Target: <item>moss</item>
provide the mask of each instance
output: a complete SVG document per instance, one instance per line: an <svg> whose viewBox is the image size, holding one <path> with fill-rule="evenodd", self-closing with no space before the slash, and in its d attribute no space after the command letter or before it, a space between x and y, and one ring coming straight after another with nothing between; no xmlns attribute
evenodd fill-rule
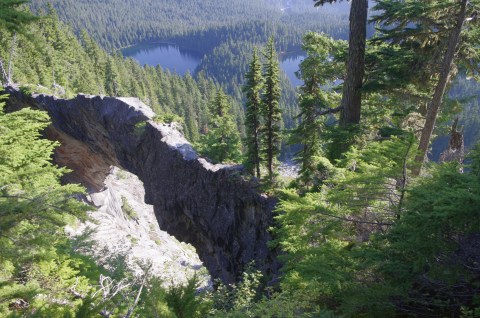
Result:
<svg viewBox="0 0 480 318"><path fill-rule="evenodd" d="M127 238L131 241L132 245L136 245L139 241L139 239L130 235L127 235Z"/></svg>
<svg viewBox="0 0 480 318"><path fill-rule="evenodd" d="M143 121L136 124L135 123L134 131L134 135L138 137L142 136L145 133L146 129L146 121Z"/></svg>
<svg viewBox="0 0 480 318"><path fill-rule="evenodd" d="M131 205L129 203L126 197L122 196L121 198L122 202L122 211L127 215L129 219L133 220L137 220L138 219L138 215Z"/></svg>

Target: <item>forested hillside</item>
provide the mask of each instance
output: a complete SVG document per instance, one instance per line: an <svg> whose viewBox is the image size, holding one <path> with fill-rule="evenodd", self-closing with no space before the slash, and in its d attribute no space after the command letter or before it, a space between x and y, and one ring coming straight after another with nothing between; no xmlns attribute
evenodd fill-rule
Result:
<svg viewBox="0 0 480 318"><path fill-rule="evenodd" d="M241 85L243 85L247 62L251 55L255 46L260 47L266 43L270 36L275 36L277 49L281 51L299 51L303 32L310 30L321 31L338 38L345 38L348 24L348 6L342 6L340 10L318 10L312 7L310 1L305 0L289 1L175 1L142 1L114 3L110 1L103 2L87 1L53 1L33 0L31 6L34 11L41 12L48 7L47 3L51 3L63 21L67 21L79 35L83 29L104 48L111 50L139 43L172 42L182 47L196 52L203 57L194 77L201 72L222 86L224 90L233 96L237 104L242 103ZM294 118L298 112L294 89L287 78L283 77L281 107L283 111L283 121L287 129L295 127Z"/></svg>
<svg viewBox="0 0 480 318"><path fill-rule="evenodd" d="M72 199L83 193L81 187L59 184L63 170L50 163L55 143L39 138L49 119L44 113L27 109L0 115L0 314L9 317L249 317L439 317L472 318L480 316L480 146L478 142L480 37L480 0L352 0L349 7L351 23L336 27L334 5L345 5L345 1L323 0L277 2L273 0L255 1L55 1L62 20L72 23L79 38L51 10L42 18L33 17L13 0L0 0L0 53L3 83L19 82L23 92L42 91L68 97L78 92L137 96L158 111L155 121L184 121L185 134L214 162L245 162L244 170L206 164L211 169L227 169L257 195L277 202L268 230L274 238L268 243L282 265L278 272L260 273L252 263L233 286L216 281L212 290L197 291L195 277L186 285L161 288L161 282L151 279L133 279L119 266L110 272L76 251L74 243L65 236L63 226L85 217L85 206ZM143 41L171 39L196 48L206 54L197 73L183 77L105 52L82 28L89 30L102 46L109 49ZM295 95L279 71L278 52L297 45L299 33L305 56L297 72L303 83ZM298 176L281 174L278 166L281 146L287 143L297 148L295 161L299 168ZM247 258L231 240L236 235L256 237L258 229L223 227L224 235L215 244L231 247L239 259ZM267 218L267 214L253 215L238 209L231 216L213 193L206 202L218 208L216 217ZM453 142L441 144L442 163L428 160L435 135L449 133ZM125 291L112 295L98 291L97 284L106 274L114 278L112 291L124 282ZM318 23L346 35L340 38L303 29ZM323 21L321 13L304 11L314 5L328 6L328 16ZM463 137L461 129L449 130L457 116L468 130ZM377 33L369 39L368 23L376 23ZM368 15L368 4L375 4L376 13ZM288 28L285 21L295 21L299 27ZM185 222L183 231L192 231L192 224ZM183 208L173 197L170 206ZM184 201L196 193L181 193ZM232 200L227 205L236 208L239 203ZM203 178L191 181L201 187ZM106 25L113 23L111 38Z"/></svg>
<svg viewBox="0 0 480 318"><path fill-rule="evenodd" d="M192 141L198 141L200 131L207 126L207 106L218 89L214 83L201 74L195 79L188 75L184 77L164 71L159 67L142 67L132 59L125 60L121 55L109 55L94 42L85 32L79 41L66 25L58 20L53 12L30 26L26 33L14 37L5 30L0 30L0 57L6 66L12 51L12 81L19 83L34 83L35 85L25 87L32 91L53 92L62 96L72 96L77 93L94 94L103 94L113 96L136 96L152 107L160 115L175 114L183 118L186 136ZM243 131L243 114L240 104L233 102L232 113L237 120L240 132Z"/></svg>
<svg viewBox="0 0 480 318"><path fill-rule="evenodd" d="M45 7L50 2L59 13L61 19L70 23L77 32L85 28L91 36L104 47L109 49L122 47L142 42L159 41L164 41L191 36L195 33L215 33L217 28L236 28L243 24L247 25L255 21L267 22L274 27L284 27L287 32L294 35L296 44L300 44L301 34L307 28L313 28L320 31L331 31L341 34L346 28L345 12L316 13L314 9L307 4L308 0L293 1L285 1L285 7L288 2L291 8L295 8L294 12L285 12L281 10L284 6L283 1L252 0L216 1L212 0L206 1L199 0L191 1L169 1L165 0L159 1L147 0L135 1L131 0L118 2L113 0L103 1L65 1L61 0L55 1L34 0L31 4L33 9L38 10ZM261 36L258 32L249 29L248 36ZM304 12L310 12L310 19L305 19ZM282 37L281 41L287 41Z"/></svg>

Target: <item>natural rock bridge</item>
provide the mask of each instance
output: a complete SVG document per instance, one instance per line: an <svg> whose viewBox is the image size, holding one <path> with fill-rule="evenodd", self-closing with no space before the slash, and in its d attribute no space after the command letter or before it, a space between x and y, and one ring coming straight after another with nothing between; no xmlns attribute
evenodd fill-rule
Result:
<svg viewBox="0 0 480 318"><path fill-rule="evenodd" d="M192 244L212 276L228 283L235 282L247 265L254 261L258 268L266 272L275 272L278 266L274 253L267 246L270 236L267 230L272 223L273 200L255 190L250 182L243 179L240 166L214 165L198 156L180 132L167 125L155 123L152 119L155 115L151 109L135 98L118 98L80 95L74 99L66 100L44 95L26 96L14 88L6 88L11 96L7 104L10 110L28 106L47 111L53 123L45 133L48 138L60 141L62 145L55 152L55 162L75 171L69 176L69 181L80 182L90 191L97 191L103 187L103 182L112 165L118 166L135 174L143 181L146 194L145 203L152 204L161 229L166 231L180 240Z"/></svg>

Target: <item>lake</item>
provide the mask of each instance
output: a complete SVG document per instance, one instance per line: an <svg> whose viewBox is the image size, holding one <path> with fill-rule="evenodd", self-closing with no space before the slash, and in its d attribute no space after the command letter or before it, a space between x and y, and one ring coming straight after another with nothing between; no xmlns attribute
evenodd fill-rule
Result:
<svg viewBox="0 0 480 318"><path fill-rule="evenodd" d="M122 54L126 57L131 57L138 61L141 65L145 65L155 66L159 65L164 69L184 76L187 71L193 75L202 58L201 55L192 51L184 49L174 44L160 43L155 44L143 44L123 49ZM287 75L294 87L297 86L302 85L302 81L296 78L295 73L298 69L299 63L303 60L304 56L300 52L297 54L289 54L282 57L281 68Z"/></svg>
<svg viewBox="0 0 480 318"><path fill-rule="evenodd" d="M285 72L291 83L293 87L301 86L303 83L303 81L297 78L295 74L299 69L299 65L303 60L306 57L300 53L303 53L301 52L298 53L293 55L284 56L281 60L281 69Z"/></svg>
<svg viewBox="0 0 480 318"><path fill-rule="evenodd" d="M173 44L161 43L155 44L143 44L123 49L122 54L126 57L131 57L138 61L141 65L145 65L155 66L159 65L164 69L184 76L187 72L194 73L196 68L200 62L202 57L200 54L187 50L181 48Z"/></svg>

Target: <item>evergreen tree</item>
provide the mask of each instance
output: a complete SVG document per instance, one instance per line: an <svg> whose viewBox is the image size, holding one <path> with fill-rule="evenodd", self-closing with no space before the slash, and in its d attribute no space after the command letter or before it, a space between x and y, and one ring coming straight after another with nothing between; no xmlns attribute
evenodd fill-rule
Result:
<svg viewBox="0 0 480 318"><path fill-rule="evenodd" d="M444 58L442 63L438 81L432 98L427 109L427 112L424 125L420 139L419 148L419 153L416 159L420 164L415 172L418 176L421 166L425 160L428 149L435 125L438 114L446 89L451 77L451 71L457 47L461 39L460 35L465 21L466 15L467 0L461 0L459 11L457 15L457 21L450 34Z"/></svg>
<svg viewBox="0 0 480 318"><path fill-rule="evenodd" d="M25 33L25 25L39 19L27 11L21 9L22 5L28 2L24 0L0 0L0 30L2 29L6 30L8 35L11 36L12 40L9 46L10 48L9 52L8 65L0 58L0 68L1 74L4 78L5 82L9 85L12 83L13 61L17 44L17 33Z"/></svg>
<svg viewBox="0 0 480 318"><path fill-rule="evenodd" d="M297 128L293 132L291 143L302 144L302 149L297 155L297 161L301 164L300 175L300 180L303 184L307 188L313 185L315 176L317 157L322 154L322 145L321 134L325 121L323 116L318 115L323 111L331 109L334 100L337 95L336 93L323 90L321 86L326 86L333 83L340 72L337 65L329 60L337 49L337 45L335 41L322 35L310 31L304 38L303 49L308 56L300 63L300 69L297 75L302 79L304 83L300 89L299 103L300 111L299 117L301 121Z"/></svg>
<svg viewBox="0 0 480 318"><path fill-rule="evenodd" d="M340 121L340 125L345 127L352 124L360 124L362 96L360 90L363 84L365 69L366 32L367 24L368 4L368 0L353 0L351 5L350 14L349 41L349 45L346 74L341 103L340 108L342 113ZM333 3L337 0L314 0L317 7L326 3Z"/></svg>
<svg viewBox="0 0 480 318"><path fill-rule="evenodd" d="M229 161L238 162L241 158L241 139L236 125L230 112L231 108L227 95L220 88L214 97L209 106L210 117L208 127L208 132L203 136L201 138L199 145L200 152L215 162L221 163L222 162Z"/></svg>
<svg viewBox="0 0 480 318"><path fill-rule="evenodd" d="M113 59L113 58L109 57L107 60L105 71L105 83L106 93L110 96L122 96L123 94L123 89L120 80L120 76L117 68ZM132 82L135 79L131 78Z"/></svg>
<svg viewBox="0 0 480 318"><path fill-rule="evenodd" d="M248 72L246 74L246 83L243 89L246 99L246 107L245 122L247 137L246 136L247 158L247 169L254 175L260 178L260 137L261 121L262 99L263 81L262 70L262 66L256 49L255 48L250 64Z"/></svg>
<svg viewBox="0 0 480 318"><path fill-rule="evenodd" d="M281 139L280 130L282 118L279 103L281 95L281 92L279 84L279 64L274 41L272 37L268 43L264 54L266 59L264 66L264 71L265 89L262 102L263 106L263 110L262 111L265 123L262 133L263 134L262 141L263 145L262 154L263 160L265 160L267 167L269 181L274 181L274 173L277 157L280 152L280 145Z"/></svg>
<svg viewBox="0 0 480 318"><path fill-rule="evenodd" d="M339 137L335 141L340 157L344 154L353 143L353 139L358 132L358 126L361 118L362 96L361 89L363 85L365 73L365 62L366 42L367 28L368 6L368 0L352 0L350 9L349 42L345 73L340 106L335 109L335 112L340 111L340 116L339 125L340 129L338 133ZM337 2L337 0L314 0L316 6Z"/></svg>
<svg viewBox="0 0 480 318"><path fill-rule="evenodd" d="M40 138L42 130L49 125L48 115L44 112L37 111L26 108L12 113L4 113L3 103L0 103L0 185L0 271L0 317L14 317L19 315L49 317L71 316L74 307L79 305L79 301L67 290L77 281L79 292L87 293L94 282L86 277L98 274L91 261L74 253L69 240L64 231L64 226L79 217L84 218L88 206L75 199L77 195L83 193L83 189L76 185L60 185L60 177L68 170L54 166L51 162L53 150L59 143ZM56 299L65 299L65 304L56 303ZM42 298L38 295L49 295Z"/></svg>
<svg viewBox="0 0 480 318"><path fill-rule="evenodd" d="M38 19L38 18L28 11L19 9L30 1L26 0L0 0L0 28L4 28L13 33L18 32L23 32L25 25L29 23Z"/></svg>
<svg viewBox="0 0 480 318"><path fill-rule="evenodd" d="M410 1L407 7L402 0L378 0L375 9L379 14L373 17L373 21L378 22L381 27L375 42L381 41L389 43L389 48L393 48L397 51L395 55L401 55L406 62L395 67L402 74L409 74L405 83L413 84L418 88L431 96L425 111L420 108L419 112L425 114L425 121L420 139L418 161L419 165L415 172L417 175L420 171L421 165L424 161L443 99L444 94L450 82L451 77L457 70L457 65L461 65L473 74L477 74L478 52L479 39L478 34L479 21L475 18L479 12L479 1L451 0L447 1L431 0L422 1L418 0Z"/></svg>

